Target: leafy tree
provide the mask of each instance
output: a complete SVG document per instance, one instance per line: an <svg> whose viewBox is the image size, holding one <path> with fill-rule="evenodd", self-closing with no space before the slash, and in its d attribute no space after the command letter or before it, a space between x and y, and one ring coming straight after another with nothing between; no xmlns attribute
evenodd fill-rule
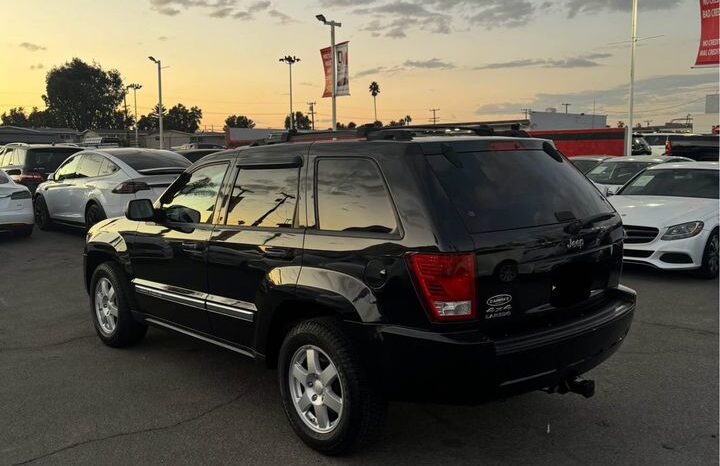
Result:
<svg viewBox="0 0 720 466"><path fill-rule="evenodd" d="M46 93L42 97L50 113L54 115L56 124L80 130L105 127L110 128L122 128L122 119L117 118L116 113L126 91L119 72L115 70L104 71L97 63L89 64L78 58L74 58L60 67L55 67L48 72L46 79Z"/></svg>
<svg viewBox="0 0 720 466"><path fill-rule="evenodd" d="M312 123L310 118L299 111L296 111L294 117L295 129L308 130L312 128ZM290 116L288 115L285 119L284 126L286 129L290 129Z"/></svg>
<svg viewBox="0 0 720 466"><path fill-rule="evenodd" d="M28 123L30 127L37 128L48 127L52 127L61 126L56 123L56 117L49 109L40 111L37 107L33 107L32 112L28 116Z"/></svg>
<svg viewBox="0 0 720 466"><path fill-rule="evenodd" d="M253 120L243 115L231 115L226 118L225 122L226 128L254 128L256 124Z"/></svg>
<svg viewBox="0 0 720 466"><path fill-rule="evenodd" d="M351 122L348 123L347 128L349 129L353 129L357 128L357 124L356 123L351 121Z"/></svg>
<svg viewBox="0 0 720 466"><path fill-rule="evenodd" d="M617 124L617 128L623 128L625 127L625 123L622 121L618 121Z"/></svg>
<svg viewBox="0 0 720 466"><path fill-rule="evenodd" d="M377 120L377 115L376 98L377 96L380 92L380 88L377 82L373 81L369 86L369 91L372 97L373 97L374 111L374 118L376 122Z"/></svg>
<svg viewBox="0 0 720 466"><path fill-rule="evenodd" d="M0 117L3 125L11 126L24 127L29 126L28 117L25 112L24 107L18 107L14 108L10 108L9 112L4 112Z"/></svg>
<svg viewBox="0 0 720 466"><path fill-rule="evenodd" d="M143 131L153 132L159 130L158 109L158 105L155 105L152 112L147 115L142 115L138 121L138 128ZM163 116L167 111L163 105ZM164 127L165 129L165 121L163 121Z"/></svg>
<svg viewBox="0 0 720 466"><path fill-rule="evenodd" d="M197 131L200 125L200 121L202 120L202 111L199 107L194 106L189 109L182 104L179 103L172 107L164 116L163 121L164 129L181 131L186 132L193 133Z"/></svg>
<svg viewBox="0 0 720 466"><path fill-rule="evenodd" d="M397 121L393 120L388 124L389 127L400 126L404 126L409 125L409 124L412 120L412 118L408 115L404 116L406 117L401 118Z"/></svg>
<svg viewBox="0 0 720 466"><path fill-rule="evenodd" d="M373 123L373 127L374 126L379 128L384 126L382 122L378 120L377 120Z"/></svg>

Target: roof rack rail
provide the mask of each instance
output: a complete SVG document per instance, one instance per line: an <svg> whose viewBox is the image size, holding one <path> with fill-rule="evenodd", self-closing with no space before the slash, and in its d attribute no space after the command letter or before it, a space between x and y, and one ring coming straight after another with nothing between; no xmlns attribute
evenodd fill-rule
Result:
<svg viewBox="0 0 720 466"><path fill-rule="evenodd" d="M370 123L356 128L334 131L330 130L310 131L299 131L295 129L271 133L264 139L255 142L253 146L291 142L308 142L338 140L383 140L406 141L412 140L416 137L427 136L453 136L458 135L530 137L525 131L521 130L519 124L512 125L510 131L496 131L492 126L473 124L474 125L460 124L415 125L384 127L377 127Z"/></svg>

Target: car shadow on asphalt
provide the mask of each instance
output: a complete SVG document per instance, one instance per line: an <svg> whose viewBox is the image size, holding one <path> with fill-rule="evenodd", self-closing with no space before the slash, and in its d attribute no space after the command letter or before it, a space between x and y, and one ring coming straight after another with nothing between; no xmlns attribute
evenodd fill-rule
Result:
<svg viewBox="0 0 720 466"><path fill-rule="evenodd" d="M636 264L626 264L623 265L623 278L629 277L652 280L659 280L677 282L700 282L717 281L717 278L713 279L709 279L699 278L694 275L692 271L664 270L653 267Z"/></svg>

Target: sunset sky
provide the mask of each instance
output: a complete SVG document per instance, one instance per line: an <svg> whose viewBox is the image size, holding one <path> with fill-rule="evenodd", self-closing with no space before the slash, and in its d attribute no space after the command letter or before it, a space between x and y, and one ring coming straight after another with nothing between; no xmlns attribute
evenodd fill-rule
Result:
<svg viewBox="0 0 720 466"><path fill-rule="evenodd" d="M384 122L411 114L414 123L428 122L430 108L438 108L441 121L469 121L521 117L520 108L539 110L571 102L570 112L591 112L594 98L598 113L608 113L611 123L626 117L626 98L629 70L630 0L115 0L2 0L3 29L0 60L0 113L16 106L42 107L46 71L75 57L119 70L126 84L137 82L144 86L138 93L138 112L145 115L157 101L156 66L147 59L148 54L163 60L163 101L168 108L178 102L203 109L203 127L220 129L228 114L243 114L255 120L259 127L280 127L288 110L288 68L277 60L288 53L303 59L293 67L295 110L307 111L306 102L316 101L320 125L329 125L330 101L322 98L323 74L319 49L329 45L329 29L313 17L320 13L343 24L337 31L337 42L349 40L350 97L338 97L338 121L372 122L372 100L367 89L372 80L379 82L378 117ZM704 109L704 95L718 90L718 70L692 70L699 36L699 8L697 0L640 0L639 37L662 36L640 42L637 58L636 85L637 119L659 123Z"/></svg>

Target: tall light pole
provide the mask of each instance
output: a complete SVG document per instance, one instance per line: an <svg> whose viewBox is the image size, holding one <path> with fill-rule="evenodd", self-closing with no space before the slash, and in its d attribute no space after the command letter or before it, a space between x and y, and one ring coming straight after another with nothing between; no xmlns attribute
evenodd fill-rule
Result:
<svg viewBox="0 0 720 466"><path fill-rule="evenodd" d="M157 64L158 72L158 96L159 101L158 106L159 133L160 143L158 148L163 149L163 143L164 145L163 136L163 117L162 94L161 66L161 61L151 56L147 57L153 62Z"/></svg>
<svg viewBox="0 0 720 466"><path fill-rule="evenodd" d="M638 0L633 0L632 4L631 31L631 52L630 75L629 100L628 119L628 126L626 142L625 155L628 156L632 155L632 147L634 116L634 89L635 67L635 56L637 40L637 26Z"/></svg>
<svg viewBox="0 0 720 466"><path fill-rule="evenodd" d="M296 63L301 61L301 59L295 56L289 55L279 59L279 61L288 64L289 68L289 72L290 110L290 130L295 128L294 122L293 105L292 96L293 98L292 77L292 65Z"/></svg>
<svg viewBox="0 0 720 466"><path fill-rule="evenodd" d="M333 21L327 20L324 15L320 14L315 16L319 21L326 25L330 26L331 30L331 43L332 65L332 106L331 104L332 112L332 129L334 132L337 128L336 107L337 79L337 62L335 39L335 27L341 27L341 23Z"/></svg>
<svg viewBox="0 0 720 466"><path fill-rule="evenodd" d="M143 85L133 83L127 86L127 89L132 89L134 94L134 111L135 125L134 123L135 129L135 146L139 148L139 143L138 122L139 122L137 110L137 90L141 89Z"/></svg>

